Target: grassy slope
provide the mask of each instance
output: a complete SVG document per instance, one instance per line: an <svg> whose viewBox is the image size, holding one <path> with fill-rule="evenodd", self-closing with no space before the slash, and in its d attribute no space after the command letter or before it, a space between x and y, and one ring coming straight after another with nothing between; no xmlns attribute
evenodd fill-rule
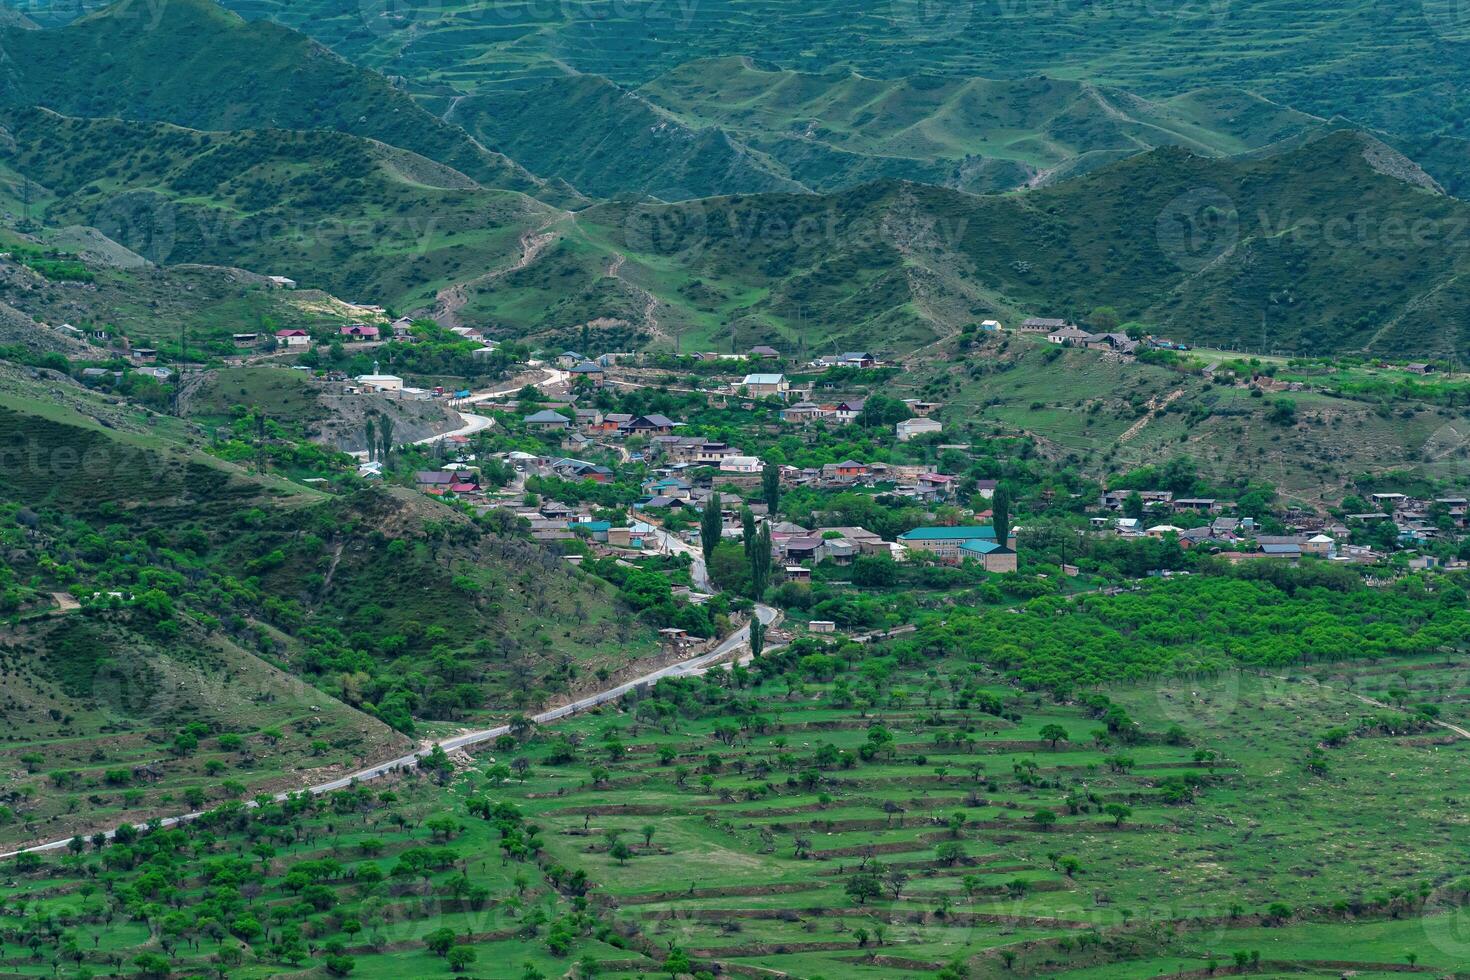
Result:
<svg viewBox="0 0 1470 980"><path fill-rule="evenodd" d="M487 185L536 193L544 189L515 164L476 145L461 129L442 123L376 73L350 65L308 38L268 22L249 23L207 0L174 0L157 6L127 0L59 29L44 31L0 27L0 48L8 57L0 63L4 105L44 105L66 115L162 121L197 129L334 129L404 147L461 170Z"/></svg>
<svg viewBox="0 0 1470 980"><path fill-rule="evenodd" d="M87 285L51 281L12 262L0 261L0 282L5 284L4 300L44 324L96 325L114 327L136 346L178 348L180 325L187 327L189 348L196 353L204 349L216 354L233 352L232 333L273 331L280 328L343 325L360 318L332 297L314 290L289 291L270 288L261 276L238 269L200 265L124 267L88 263L96 279Z"/></svg>
<svg viewBox="0 0 1470 980"><path fill-rule="evenodd" d="M407 152L341 133L256 130L225 134L200 132L157 123L68 119L43 110L23 109L10 113L10 131L15 140L6 162L58 196L45 211L48 224L90 224L153 261L231 264L288 276L337 294L404 307L429 300L440 285L513 260L521 232L555 212L520 193L481 188L462 175Z"/></svg>
<svg viewBox="0 0 1470 980"><path fill-rule="evenodd" d="M1203 475L1227 481L1249 476L1268 480L1289 498L1314 503L1338 501L1358 474L1410 470L1453 482L1463 481L1467 465L1462 451L1470 422L1465 412L1405 401L1392 414L1380 413L1372 402L1297 391L1284 395L1298 405L1297 423L1285 427L1267 421L1275 396L1253 399L1245 389L1218 386L1165 368L1107 360L1097 352L1072 350L1050 360L1054 347L1034 338L1015 337L955 356L953 364L938 361L899 383L906 397L920 395L945 401L947 430L956 434L971 426L982 433L994 424L1006 431L1024 431L1037 437L1051 457L1078 461L1086 471L1103 476L1182 455L1193 458ZM1147 405L1179 392L1165 411L1149 414ZM1119 439L1146 418L1125 442Z"/></svg>

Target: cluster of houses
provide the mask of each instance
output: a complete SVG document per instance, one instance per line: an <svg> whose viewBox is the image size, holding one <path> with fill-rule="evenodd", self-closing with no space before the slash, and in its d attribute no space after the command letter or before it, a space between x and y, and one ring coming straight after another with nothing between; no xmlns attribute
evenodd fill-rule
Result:
<svg viewBox="0 0 1470 980"><path fill-rule="evenodd" d="M1232 562L1260 558L1295 560L1305 555L1352 563L1373 563L1385 557L1369 547L1347 543L1352 531L1347 522L1366 524L1393 520L1399 545L1406 548L1429 543L1443 534L1441 514L1457 530L1470 529L1470 501L1463 497L1421 499L1395 492L1373 493L1369 497L1378 510L1346 515L1343 522L1300 511L1289 512L1286 517L1287 535L1264 535L1253 518L1226 516L1226 512L1235 509L1232 502L1211 498L1177 496L1166 490L1115 490L1102 493L1096 506L1105 515L1090 518L1095 530L1109 531L1123 537L1176 538L1183 548L1209 548ZM1210 517L1209 522L1185 527L1169 522L1169 516ZM1142 504L1143 517L1107 516L1121 514L1135 495Z"/></svg>

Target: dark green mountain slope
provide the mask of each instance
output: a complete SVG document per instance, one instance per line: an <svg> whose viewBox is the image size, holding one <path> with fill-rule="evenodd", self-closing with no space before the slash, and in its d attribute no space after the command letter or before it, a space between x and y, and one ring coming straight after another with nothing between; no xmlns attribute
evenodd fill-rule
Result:
<svg viewBox="0 0 1470 980"><path fill-rule="evenodd" d="M685 125L649 101L606 80L590 76L570 76L548 82L529 93L509 92L465 97L456 104L451 118L488 146L495 147L538 174L563 179L591 196L610 197L625 193L645 194L669 201L723 194L804 189L800 183L783 174L784 167L763 157L718 128Z"/></svg>
<svg viewBox="0 0 1470 980"><path fill-rule="evenodd" d="M1175 148L1159 149L1068 182L1018 195L976 197L938 188L888 182L831 195L762 195L659 206L608 204L579 214L576 235L532 266L475 294L467 311L513 330L552 326L536 318L547 306L523 302L524 289L549 297L551 285L600 279L606 268L590 258L609 251L626 256L617 276L649 297L643 323L651 334L720 346L779 338L825 350L831 345L916 348L989 313L1081 316L1103 304L1186 341L1261 344L1264 316L1269 348L1308 351L1366 349L1405 354L1443 354L1470 338L1470 317L1457 302L1469 207L1437 190L1412 164L1362 134L1343 130L1279 154L1246 160L1212 160Z"/></svg>
<svg viewBox="0 0 1470 980"><path fill-rule="evenodd" d="M0 105L42 105L65 115L163 121L202 130L273 129L334 129L403 147L460 170L485 185L545 194L546 190L520 167L474 143L461 129L441 122L376 73L353 66L306 37L267 21L249 23L208 0L170 0L161 4L125 0L63 28L41 31L0 25Z"/></svg>
<svg viewBox="0 0 1470 980"><path fill-rule="evenodd" d="M819 72L840 66L887 78L926 73L989 77L1061 76L1117 86L1158 99L1217 85L1240 87L1318 116L1347 115L1359 124L1401 133L1458 132L1465 123L1470 22L1458 0L1385 3L1378 0L1244 0L1186 3L1021 3L1014 0L961 0L933 4L915 0L703 0L697 3L623 4L507 4L492 0L416 0L388 5L343 0L232 0L231 6L251 16L264 15L310 34L355 62L421 82L475 92L502 87L528 88L569 68L637 86L694 59L740 54L788 68Z"/></svg>
<svg viewBox="0 0 1470 980"><path fill-rule="evenodd" d="M0 161L54 194L43 216L47 224L96 226L120 243L154 262L231 265L286 276L339 295L405 307L432 300L436 288L515 260L521 233L558 216L559 212L519 193L483 188L460 173L403 150L337 132L246 131L237 133L206 133L158 123L69 119L38 108L11 112Z"/></svg>

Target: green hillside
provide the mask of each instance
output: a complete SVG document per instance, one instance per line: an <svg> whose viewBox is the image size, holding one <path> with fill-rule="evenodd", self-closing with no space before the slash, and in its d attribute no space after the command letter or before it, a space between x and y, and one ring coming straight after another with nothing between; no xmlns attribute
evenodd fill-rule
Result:
<svg viewBox="0 0 1470 980"><path fill-rule="evenodd" d="M237 133L206 133L158 123L69 119L44 110L24 109L10 113L7 142L0 159L53 195L42 217L50 225L90 225L153 262L232 265L295 278L302 286L323 288L340 296L404 307L431 300L439 286L515 260L520 233L555 216L558 212L519 193L482 188L464 175L403 150L337 132L244 131Z"/></svg>
<svg viewBox="0 0 1470 980"><path fill-rule="evenodd" d="M161 775L108 782L101 804L112 819L147 813L197 781L206 757L168 749L179 729L198 720L210 734L285 729L238 778L252 787L301 785L300 771L383 757L415 729L504 718L567 690L600 668L613 670L656 651L653 633L619 605L610 588L527 541L502 535L417 493L382 489L332 496L227 463L204 451L206 433L190 424L101 398L68 381L0 366L0 542L6 561L0 568L0 660L8 678L6 760L55 744L51 764L88 770L27 810L30 828L2 828L6 840L58 834L85 817L76 804L100 785L104 769L158 763Z"/></svg>
<svg viewBox="0 0 1470 980"><path fill-rule="evenodd" d="M839 65L880 78L928 73L996 78L1065 77L1111 85L1159 98L1216 85L1239 87L1318 116L1346 115L1358 123L1403 133L1458 132L1463 123L1470 24L1453 0L1387 5L1366 0L1318 0L1284 5L1270 0L1164 5L1045 4L1032 7L967 0L944 4L832 0L793 4L778 0L707 0L698 4L606 5L503 4L486 0L461 0L368 6L345 0L233 0L231 7L251 17L265 16L307 33L353 61L421 82L471 92L501 87L525 88L570 69L636 85L700 58L746 55L790 69L820 72ZM26 13L41 18L47 5L26 4Z"/></svg>
<svg viewBox="0 0 1470 980"><path fill-rule="evenodd" d="M627 193L646 194L669 201L721 194L803 190L803 185L782 173L786 168L743 145L720 128L684 124L641 95L593 76L570 76L550 81L528 93L505 92L465 97L456 103L451 118L488 146L497 148L539 175L560 178L589 195L605 198Z"/></svg>
<svg viewBox="0 0 1470 980"><path fill-rule="evenodd" d="M609 203L581 212L565 240L529 267L475 293L466 312L514 330L536 329L567 286L604 280L611 254L624 256L615 281L645 297L638 316L653 336L728 349L772 339L813 351L863 346L903 351L923 346L985 316L1053 315L1079 318L1104 305L1180 340L1305 352L1363 349L1402 355L1447 355L1468 336L1458 276L1464 257L1454 241L1466 218L1465 204L1439 193L1421 172L1377 142L1345 130L1275 155L1228 161L1199 157L1179 148L1158 149L1063 183L1019 195L973 196L933 187L888 182L830 195L760 195L660 206ZM1444 247L1422 247L1423 235L1444 237ZM524 303L527 289L542 301Z"/></svg>
<svg viewBox="0 0 1470 980"><path fill-rule="evenodd" d="M332 129L400 146L455 168L490 186L543 194L546 189L516 165L476 144L459 128L443 123L377 73L353 66L308 38L267 21L248 22L208 0L175 0L154 6L135 0L125 0L62 28L40 31L0 25L0 106L42 105L64 115L161 121L202 130L277 129Z"/></svg>
<svg viewBox="0 0 1470 980"><path fill-rule="evenodd" d="M617 318L668 347L677 336L699 345L783 340L790 345L918 349L987 314L1082 316L1101 305L1188 342L1293 351L1376 350L1402 355L1446 355L1468 335L1459 273L1465 204L1445 195L1414 165L1375 140L1344 130L1271 154L1216 160L1173 146L1134 156L1080 177L1017 195L974 196L942 188L889 181L831 194L761 194L658 205L617 201L569 216L514 193L486 189L412 154L334 132L209 134L155 124L66 119L39 109L12 113L13 150L1 161L47 189L47 224L100 226L122 244L154 260L226 264L276 272L342 295L408 308L428 304L450 282L468 282L461 318L511 336L565 329L598 317ZM541 228L554 237L543 247L525 250L526 235ZM1425 234L1444 247L1423 247Z"/></svg>
<svg viewBox="0 0 1470 980"><path fill-rule="evenodd" d="M1157 104L1127 93L1076 82L1036 78L1011 81L933 76L879 79L841 72L813 74L759 67L746 58L725 58L687 64L634 90L591 75L551 79L528 93L510 91L465 97L454 102L452 118L480 139L544 176L559 178L598 198L637 193L672 200L764 191L834 190L880 179L903 179L985 193L1051 182L1160 145L1181 145L1201 154L1222 155L1251 151L1311 131L1322 121L1236 90L1206 89Z"/></svg>
<svg viewBox="0 0 1470 980"><path fill-rule="evenodd" d="M637 92L687 121L724 127L787 164L798 178L818 190L877 176L893 176L981 191L1003 186L990 169L1010 174L1011 185L1045 182L1055 169L1090 157L1104 160L1164 145L1181 145L1201 154L1232 154L1259 148L1298 134L1321 121L1240 91L1210 88L1158 103L1086 83L1041 77L1011 80L920 75L898 78L874 78L838 71L814 74L758 66L748 59L727 58L687 64L640 87Z"/></svg>

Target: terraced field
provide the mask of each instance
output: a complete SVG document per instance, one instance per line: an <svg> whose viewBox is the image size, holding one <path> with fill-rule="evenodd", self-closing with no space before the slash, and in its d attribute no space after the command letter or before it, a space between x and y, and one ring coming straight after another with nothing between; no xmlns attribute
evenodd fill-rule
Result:
<svg viewBox="0 0 1470 980"><path fill-rule="evenodd" d="M184 970L243 960L240 976L263 976L304 960L308 946L365 978L462 972L483 976L630 976L714 967L739 976L928 976L958 959L971 976L1132 977L1244 964L1258 975L1330 976L1411 971L1459 975L1466 951L1454 928L1467 869L1452 856L1459 829L1455 788L1470 742L1447 729L1349 735L1315 759L1325 731L1373 711L1354 694L1436 705L1443 717L1466 717L1465 666L1438 658L1183 680L1106 691L1135 724L1114 727L1094 709L1043 702L966 663L905 661L845 645L794 656L774 652L747 668L660 686L606 711L501 742L490 757L406 776L386 791L352 791L250 813L225 809L202 824L92 851L16 865L1 929L5 967L15 976L49 975L53 951L96 967L163 950ZM175 855L185 844L196 849L195 865ZM173 842L155 855L150 838Z"/></svg>

